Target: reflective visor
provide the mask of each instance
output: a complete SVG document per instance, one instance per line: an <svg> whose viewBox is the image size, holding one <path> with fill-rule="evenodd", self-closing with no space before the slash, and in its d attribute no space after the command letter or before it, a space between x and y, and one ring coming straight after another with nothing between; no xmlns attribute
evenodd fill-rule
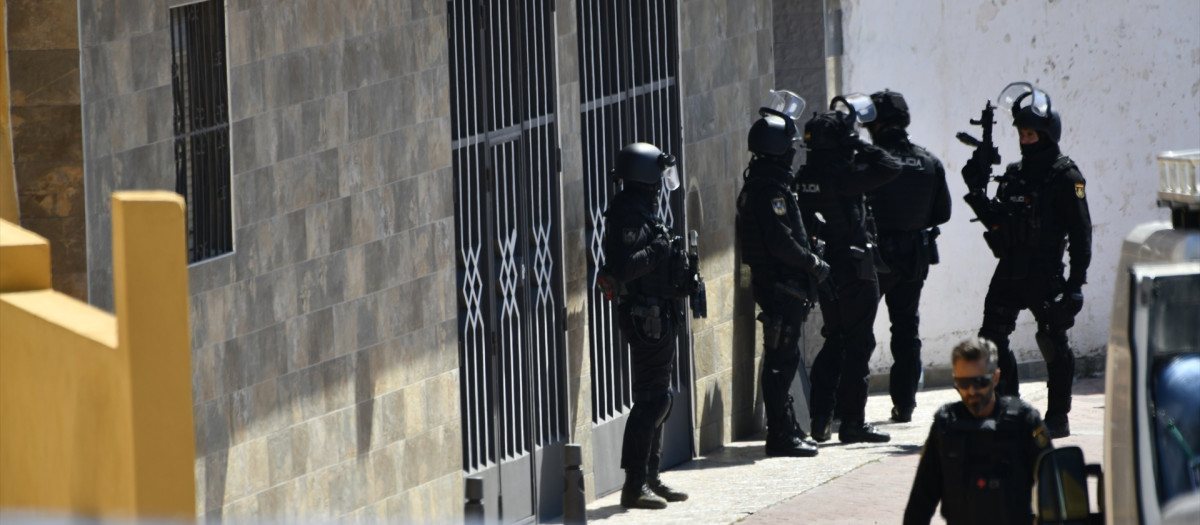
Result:
<svg viewBox="0 0 1200 525"><path fill-rule="evenodd" d="M997 100L999 107L1008 108L1014 113L1019 109L1027 106L1031 107L1033 113L1039 117L1044 117L1048 115L1050 110L1050 101L1048 95L1028 82L1012 82L1003 89Z"/></svg>
<svg viewBox="0 0 1200 525"><path fill-rule="evenodd" d="M876 118L876 109L870 97L860 93L852 93L846 95L835 97L831 102L830 109L847 115L853 114L859 123L868 123L872 121Z"/></svg>
<svg viewBox="0 0 1200 525"><path fill-rule="evenodd" d="M788 90L771 90L768 95L762 106L762 108L791 119L793 122L798 120L802 115L806 107L806 103L804 99L798 95Z"/></svg>
<svg viewBox="0 0 1200 525"><path fill-rule="evenodd" d="M670 166L663 171L663 181L668 191L675 191L680 185L680 181L678 175L676 166Z"/></svg>

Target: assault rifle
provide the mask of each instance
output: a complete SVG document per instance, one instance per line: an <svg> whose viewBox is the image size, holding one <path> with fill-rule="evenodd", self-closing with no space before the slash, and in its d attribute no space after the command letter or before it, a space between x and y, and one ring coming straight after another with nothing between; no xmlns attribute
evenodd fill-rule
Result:
<svg viewBox="0 0 1200 525"><path fill-rule="evenodd" d="M982 127L982 140L978 139L966 132L958 132L955 137L965 145L975 148L975 152L972 157L975 168L972 173L964 169L964 181L970 190L986 189L987 182L991 179L991 166L1000 164L1001 160L998 150L993 141L994 110L996 109L988 99L979 119L970 119L970 124Z"/></svg>
<svg viewBox="0 0 1200 525"><path fill-rule="evenodd" d="M690 229L689 234L688 264L692 283L689 299L689 303L693 318L707 318L707 311L706 285L699 271L698 240L698 232Z"/></svg>

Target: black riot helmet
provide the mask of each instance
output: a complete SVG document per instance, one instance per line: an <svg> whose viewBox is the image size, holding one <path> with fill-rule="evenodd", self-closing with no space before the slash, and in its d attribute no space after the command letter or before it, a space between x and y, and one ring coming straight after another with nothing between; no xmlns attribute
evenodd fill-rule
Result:
<svg viewBox="0 0 1200 525"><path fill-rule="evenodd" d="M618 154L612 175L616 178L631 182L649 185L665 183L669 192L679 187L679 179L675 168L676 162L675 157L664 152L652 144L641 142L625 145Z"/></svg>
<svg viewBox="0 0 1200 525"><path fill-rule="evenodd" d="M1014 127L1031 129L1038 132L1040 136L1056 144L1060 141L1062 126L1059 114L1053 110L1049 95L1027 82L1014 82L1005 87L998 98L1000 108L1010 107L1013 118Z"/></svg>
<svg viewBox="0 0 1200 525"><path fill-rule="evenodd" d="M876 110L877 115L874 122L880 125L893 125L902 128L907 128L910 123L910 113L906 102L902 94L885 89L885 90L871 94L871 100Z"/></svg>
<svg viewBox="0 0 1200 525"><path fill-rule="evenodd" d="M859 92L834 97L830 104L830 111L815 114L804 126L804 140L809 150L822 150L852 147L858 140L857 123L865 124L876 120L876 109L870 97Z"/></svg>
<svg viewBox="0 0 1200 525"><path fill-rule="evenodd" d="M853 140L855 136L852 127L843 116L833 111L815 113L804 125L804 143L809 150L829 150L842 148L848 146Z"/></svg>
<svg viewBox="0 0 1200 525"><path fill-rule="evenodd" d="M776 157L785 155L794 148L794 143L798 140L795 123L774 114L768 114L763 116L752 125L748 134L748 150L757 155L768 157Z"/></svg>
<svg viewBox="0 0 1200 525"><path fill-rule="evenodd" d="M748 135L748 150L757 156L768 159L790 170L796 152L795 143L798 139L798 132L795 120L804 110L806 103L803 98L790 91L784 90L773 90L768 93L767 97L759 111L760 118L752 125Z"/></svg>

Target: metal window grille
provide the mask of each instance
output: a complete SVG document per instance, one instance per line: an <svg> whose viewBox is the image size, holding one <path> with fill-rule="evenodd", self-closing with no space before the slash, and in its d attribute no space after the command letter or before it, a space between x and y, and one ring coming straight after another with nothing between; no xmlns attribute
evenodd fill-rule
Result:
<svg viewBox="0 0 1200 525"><path fill-rule="evenodd" d="M170 9L170 22L172 49L172 79L174 115L174 146L176 173L176 191L185 197L186 204L189 262L196 262L231 252L233 248L230 179L229 126L224 0L209 0Z"/></svg>
<svg viewBox="0 0 1200 525"><path fill-rule="evenodd" d="M677 4L675 0L581 0L578 4L581 101L585 192L587 206L588 266L591 292L588 301L592 358L593 421L598 423L623 414L632 404L630 368L627 344L620 335L613 303L604 299L595 287L596 269L604 264L602 240L605 233L604 212L616 188L608 174L617 153L625 144L638 141L650 142L682 159L677 72ZM683 232L683 191L663 192L662 218L676 233ZM677 389L690 382L690 354L686 343L679 342L674 383Z"/></svg>
<svg viewBox="0 0 1200 525"><path fill-rule="evenodd" d="M455 182L456 245L458 249L459 318L464 470L471 472L529 453L533 447L560 440L567 435L566 376L563 292L556 265L561 252L558 143L553 0L489 2L451 0L448 15L451 73L452 150Z"/></svg>

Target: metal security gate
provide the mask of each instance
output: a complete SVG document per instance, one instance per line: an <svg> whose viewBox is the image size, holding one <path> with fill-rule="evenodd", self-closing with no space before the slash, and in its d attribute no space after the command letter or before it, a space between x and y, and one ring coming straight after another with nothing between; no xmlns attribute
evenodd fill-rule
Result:
<svg viewBox="0 0 1200 525"><path fill-rule="evenodd" d="M233 251L233 231L231 202L228 93L224 2L209 0L170 9L172 56L171 70L174 117L174 153L176 172L176 192L185 197L186 206L189 264L225 254Z"/></svg>
<svg viewBox="0 0 1200 525"><path fill-rule="evenodd" d="M452 150L455 186L458 303L464 467L465 475L484 478L486 514L489 522L513 523L562 514L562 446L567 436L565 324L561 260L560 203L553 4L552 0L506 1L453 0L449 4L448 19L451 77Z"/></svg>
<svg viewBox="0 0 1200 525"><path fill-rule="evenodd" d="M608 173L622 145L638 141L651 142L683 161L677 78L678 64L678 10L676 0L579 0L578 23L585 197L587 208L588 274L592 284L588 302L592 370L593 448L596 494L601 495L620 488L624 478L619 463L624 426L632 403L629 351L618 327L614 303L603 298L594 285L596 269L605 263L601 245L605 229L603 214L616 187ZM692 458L692 358L689 321L676 344L678 349L673 386L676 392L675 404L667 424L662 464L664 468ZM684 209L686 173L681 169L681 189L664 195L663 218L676 234L684 235L686 229Z"/></svg>

